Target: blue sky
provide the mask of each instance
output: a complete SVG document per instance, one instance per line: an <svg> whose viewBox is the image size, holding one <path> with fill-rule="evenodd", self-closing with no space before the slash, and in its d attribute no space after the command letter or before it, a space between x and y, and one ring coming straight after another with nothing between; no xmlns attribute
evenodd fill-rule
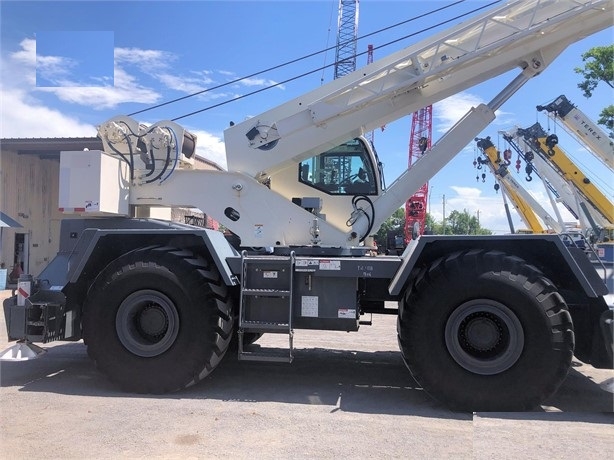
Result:
<svg viewBox="0 0 614 460"><path fill-rule="evenodd" d="M73 31L39 30L36 34L36 86L41 87L68 86L88 87L97 86L114 86L114 33L110 31Z"/></svg>
<svg viewBox="0 0 614 460"><path fill-rule="evenodd" d="M3 0L0 4L0 79L2 96L0 137L63 137L96 136L95 126L116 115L127 114L233 80L335 45L338 0L290 1L66 1L27 2ZM178 117L311 71L307 76L179 121L198 136L199 154L225 166L223 131L231 121L242 121L332 80L333 68L311 72L334 61L334 49L288 66L135 116L145 123ZM571 45L543 74L529 82L500 110L496 121L481 134L497 140L497 131L539 123L556 130L544 114L537 115L535 107L564 94L595 121L602 107L614 99L611 89L602 84L591 99L585 99L577 86L581 78L572 70L581 64L581 54L592 47L612 44L614 35L611 28ZM478 183L472 163L476 152L471 144L431 181L431 213L440 220L446 195L446 212L466 209L474 215L479 211L482 225L501 234L507 230L501 196L494 191L492 175ZM430 36L434 30L413 36L386 47L382 45L490 3L470 0L441 12L359 40L358 52L365 53L368 44L374 44L376 59ZM364 0L360 1L359 37L451 3L443 1L409 1ZM474 104L488 101L516 75L508 73L434 105L433 133L435 141ZM410 121L408 116L375 133L375 144L385 167L387 183L391 183L406 167ZM561 148L573 156L604 193L612 199L612 175L557 126ZM547 194L533 180L532 193L545 203ZM365 54L357 58L358 68L366 64ZM525 184L523 170L515 177ZM503 139L494 144L505 148ZM516 216L516 227L523 227Z"/></svg>

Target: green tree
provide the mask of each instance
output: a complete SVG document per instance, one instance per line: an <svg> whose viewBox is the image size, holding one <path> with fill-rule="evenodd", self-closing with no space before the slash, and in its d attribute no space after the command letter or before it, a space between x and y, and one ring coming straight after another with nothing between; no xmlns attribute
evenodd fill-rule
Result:
<svg viewBox="0 0 614 460"><path fill-rule="evenodd" d="M479 223L477 217L470 215L468 211L465 208L462 213L454 209L447 218L447 227L446 232L456 235L485 235L492 234L491 230L483 229Z"/></svg>
<svg viewBox="0 0 614 460"><path fill-rule="evenodd" d="M597 120L598 124L605 126L610 132L610 137L614 138L614 104L606 107L602 110L600 114L600 118Z"/></svg>
<svg viewBox="0 0 614 460"><path fill-rule="evenodd" d="M583 67L575 67L575 72L582 75L584 79L578 86L582 91L585 97L590 98L599 83L603 82L611 88L614 88L614 43L613 45L593 47L586 52L582 54ZM601 111L599 120L597 122L610 130L610 137L614 137L614 105L609 105Z"/></svg>
<svg viewBox="0 0 614 460"><path fill-rule="evenodd" d="M465 235L465 234L478 235L489 235L493 232L481 227L476 216L472 216L466 209L460 212L454 209L446 219L446 234ZM375 236L375 240L378 247L382 252L386 250L388 245L388 234L404 236L405 212L403 208L399 208L393 215L384 222ZM427 213L425 221L425 233L430 234L439 235L443 234L443 227L442 223L435 220L431 214Z"/></svg>
<svg viewBox="0 0 614 460"><path fill-rule="evenodd" d="M430 213L426 213L425 226L425 234L442 234L442 225L435 220Z"/></svg>
<svg viewBox="0 0 614 460"><path fill-rule="evenodd" d="M404 235L405 212L403 208L399 208L394 212L392 216L387 219L382 225L375 236L375 240L378 247L384 251L387 247L387 238L389 231L402 236Z"/></svg>

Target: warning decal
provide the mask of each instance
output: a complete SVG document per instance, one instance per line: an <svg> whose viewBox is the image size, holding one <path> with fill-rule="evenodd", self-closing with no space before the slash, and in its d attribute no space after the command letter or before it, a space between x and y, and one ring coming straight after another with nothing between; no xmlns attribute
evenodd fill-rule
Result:
<svg viewBox="0 0 614 460"><path fill-rule="evenodd" d="M341 308L339 309L338 310L338 318L351 319L355 319L356 317L356 311L355 309Z"/></svg>
<svg viewBox="0 0 614 460"><path fill-rule="evenodd" d="M341 261L339 260L320 260L319 269L322 270L341 270Z"/></svg>

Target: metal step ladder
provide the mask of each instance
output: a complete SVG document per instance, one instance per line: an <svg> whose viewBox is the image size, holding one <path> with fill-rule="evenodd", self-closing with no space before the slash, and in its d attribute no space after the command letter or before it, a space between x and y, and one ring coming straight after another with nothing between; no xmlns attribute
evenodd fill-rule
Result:
<svg viewBox="0 0 614 460"><path fill-rule="evenodd" d="M293 358L293 337L292 320L293 278L295 259L294 251L288 256L277 256L249 255L243 250L242 255L242 268L238 339L238 359L247 361L292 362ZM265 348L259 348L254 351L245 341L245 336L249 333L261 334L266 333L288 334L288 352L279 353L279 349Z"/></svg>

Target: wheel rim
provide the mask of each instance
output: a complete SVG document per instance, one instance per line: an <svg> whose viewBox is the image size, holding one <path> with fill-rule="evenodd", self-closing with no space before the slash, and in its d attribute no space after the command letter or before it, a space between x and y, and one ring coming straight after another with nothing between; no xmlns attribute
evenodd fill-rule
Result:
<svg viewBox="0 0 614 460"><path fill-rule="evenodd" d="M494 375L505 371L515 364L522 353L524 345L524 333L520 322L515 314L506 306L498 302L488 299L477 299L462 304L450 315L445 328L445 340L448 351L456 362L468 371L482 375Z"/></svg>
<svg viewBox="0 0 614 460"><path fill-rule="evenodd" d="M167 296L157 291L149 290L140 290L126 297L119 307L116 317L116 330L120 341L127 350L136 355L144 357L153 357L161 354L170 348L175 341L179 328L179 317L174 304Z"/></svg>

